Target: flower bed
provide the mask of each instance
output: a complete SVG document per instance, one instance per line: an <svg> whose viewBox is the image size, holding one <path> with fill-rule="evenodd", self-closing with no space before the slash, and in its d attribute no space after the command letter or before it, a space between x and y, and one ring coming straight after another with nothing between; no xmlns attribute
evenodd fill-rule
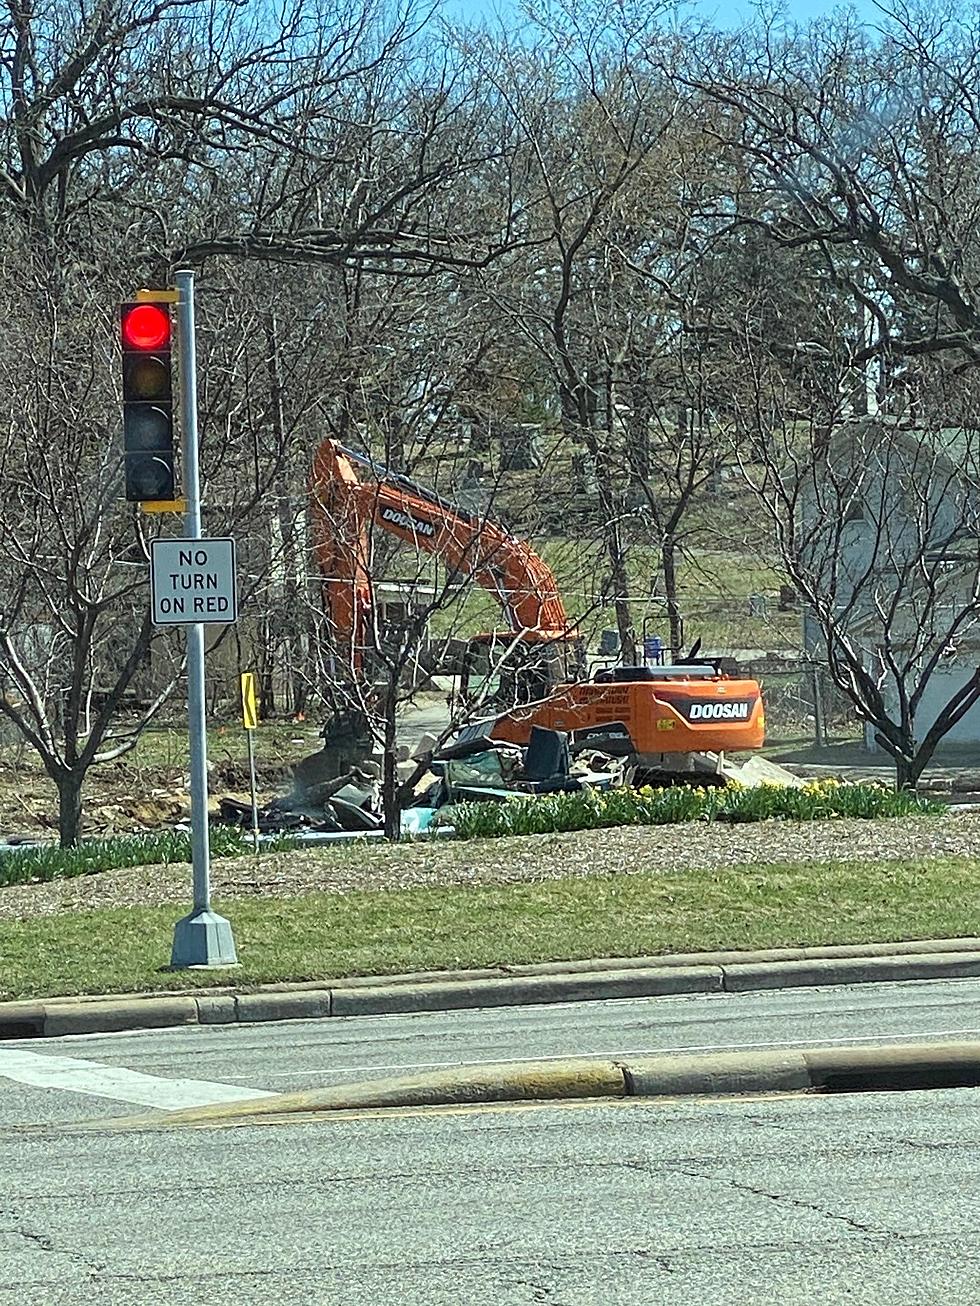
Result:
<svg viewBox="0 0 980 1306"><path fill-rule="evenodd" d="M191 837L187 832L167 831L85 841L74 848L64 849L54 846L16 848L0 853L0 886L48 881L137 866L191 861ZM220 857L249 855L253 850L250 834L228 827L212 826L209 836L211 855ZM263 851L282 851L292 847L292 841L285 837L263 846Z"/></svg>
<svg viewBox="0 0 980 1306"><path fill-rule="evenodd" d="M695 821L755 822L773 819L809 821L845 817L870 819L940 814L947 810L942 804L872 783L849 784L827 779L796 787L768 784L750 788L734 784L719 788L701 788L687 785L664 788L593 790L543 795L514 796L503 802L475 802L456 805L440 812L437 823L452 825L460 839L562 832L625 825L653 825Z"/></svg>

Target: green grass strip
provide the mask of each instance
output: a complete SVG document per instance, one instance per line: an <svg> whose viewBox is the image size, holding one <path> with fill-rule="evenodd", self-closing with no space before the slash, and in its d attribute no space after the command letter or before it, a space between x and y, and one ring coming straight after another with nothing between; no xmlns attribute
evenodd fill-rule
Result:
<svg viewBox="0 0 980 1306"><path fill-rule="evenodd" d="M19 848L0 853L0 886L48 881L137 866L188 862L191 857L190 834L170 831L85 841L75 848L67 849L52 846ZM229 857L251 855L253 851L251 836L231 827L213 826L209 834L211 855ZM293 846L292 840L285 838L261 845L261 852L282 851Z"/></svg>
<svg viewBox="0 0 980 1306"><path fill-rule="evenodd" d="M666 788L616 789L605 791L589 789L568 793L513 797L501 802L470 802L442 809L436 823L454 825L457 837L464 839L563 832L619 826L667 824L694 821L755 822L772 819L817 820L848 817L868 819L940 814L949 810L942 804L871 782L847 784L829 778L797 787L769 784L749 788L737 784L709 789L685 785Z"/></svg>
<svg viewBox="0 0 980 1306"><path fill-rule="evenodd" d="M0 922L0 996L6 999L82 993L333 978L347 975L514 964L603 956L632 956L676 952L980 935L980 861L937 857L912 862L845 862L829 865L772 865L670 874L635 873L493 886L446 887L306 896L287 899L244 898L216 905L232 921L242 967L234 971L166 973L177 909L170 907L107 910Z"/></svg>

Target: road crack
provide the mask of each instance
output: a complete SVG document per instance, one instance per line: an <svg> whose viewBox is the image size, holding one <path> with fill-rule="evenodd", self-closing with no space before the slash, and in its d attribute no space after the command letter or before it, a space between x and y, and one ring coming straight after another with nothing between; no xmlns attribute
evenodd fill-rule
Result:
<svg viewBox="0 0 980 1306"><path fill-rule="evenodd" d="M725 1176L689 1169L675 1169L675 1173L679 1173L693 1179L722 1184L736 1191L760 1197L842 1223L855 1232L877 1238L901 1240L903 1235L895 1230L869 1224L828 1208L818 1203L784 1193L775 1192Z"/></svg>
<svg viewBox="0 0 980 1306"><path fill-rule="evenodd" d="M51 1236L26 1226L20 1211L9 1210L0 1210L0 1220L11 1221L9 1225L0 1224L0 1233L20 1238L45 1254L63 1257L86 1272L86 1278L91 1279L103 1272L106 1267L104 1263L94 1262L83 1255L70 1249L59 1246Z"/></svg>

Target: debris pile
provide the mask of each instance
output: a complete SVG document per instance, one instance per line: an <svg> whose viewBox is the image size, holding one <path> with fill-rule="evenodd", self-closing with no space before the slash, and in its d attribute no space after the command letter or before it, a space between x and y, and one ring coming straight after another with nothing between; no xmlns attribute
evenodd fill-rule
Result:
<svg viewBox="0 0 980 1306"><path fill-rule="evenodd" d="M428 793L437 806L459 801L504 800L510 795L575 791L585 786L604 788L623 783L623 761L598 752L572 761L567 733L532 726L528 747L523 748L489 739L483 722L463 730L456 739L433 756L429 767L437 779Z"/></svg>
<svg viewBox="0 0 980 1306"><path fill-rule="evenodd" d="M621 751L607 752L597 747L586 747L566 733L533 726L526 748L490 738L491 722L478 722L461 730L454 740L437 749L433 738L423 740L410 761L406 748L399 752L399 775L403 782L423 764L427 767L414 786L414 799L401 813L402 833L417 833L428 829L438 809L461 802L504 801L511 796L575 791L585 787L603 789L650 783L669 783L658 771L635 767ZM378 760L366 758L371 742L364 739L361 752L328 741L323 749L300 762L293 770L291 792L262 805L258 813L259 833L306 832L327 835L378 833L385 827ZM734 780L747 784L778 782L796 784L801 782L764 758L755 758L742 766L706 754L690 773L693 782L723 785ZM235 795L219 799L219 820L250 829L252 806ZM572 747L579 749L573 760Z"/></svg>
<svg viewBox="0 0 980 1306"><path fill-rule="evenodd" d="M325 833L360 832L380 829L383 825L379 780L380 769L375 762L364 761L330 780L313 780L310 784L295 783L290 793L258 806L258 832L266 834L303 830ZM234 797L224 797L219 800L219 817L223 823L251 828L251 804Z"/></svg>
<svg viewBox="0 0 980 1306"><path fill-rule="evenodd" d="M411 761L403 749L398 763L402 780L423 762L428 766L414 787L414 799L402 814L403 832L418 832L428 828L436 811L448 804L464 801L503 801L508 795L568 791L588 785L606 788L623 783L623 760L597 753L572 761L567 734L535 727L527 749L489 739L487 722L466 728L449 744L434 751L435 739L423 740ZM322 834L363 833L382 830L384 821L378 760L366 758L368 740L357 757L355 749L340 750L329 740L323 749L295 765L290 792L258 806L259 834L302 832ZM251 804L235 794L218 799L218 819L224 823L251 829Z"/></svg>

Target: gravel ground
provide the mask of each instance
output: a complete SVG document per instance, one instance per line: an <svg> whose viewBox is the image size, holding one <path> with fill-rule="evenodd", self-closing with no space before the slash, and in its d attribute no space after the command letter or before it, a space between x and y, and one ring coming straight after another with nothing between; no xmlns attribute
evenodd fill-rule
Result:
<svg viewBox="0 0 980 1306"><path fill-rule="evenodd" d="M696 824L608 829L574 833L463 842L417 843L391 847L375 844L272 854L257 859L216 859L212 868L213 896L226 900L250 896L283 897L317 891L342 892L453 884L502 883L580 875L711 869L763 863L904 860L941 856L980 857L980 808L941 816L874 821L842 820L806 823L783 821L748 825ZM20 918L80 910L187 902L190 895L190 867L183 865L134 868L49 883L0 888L0 918Z"/></svg>

